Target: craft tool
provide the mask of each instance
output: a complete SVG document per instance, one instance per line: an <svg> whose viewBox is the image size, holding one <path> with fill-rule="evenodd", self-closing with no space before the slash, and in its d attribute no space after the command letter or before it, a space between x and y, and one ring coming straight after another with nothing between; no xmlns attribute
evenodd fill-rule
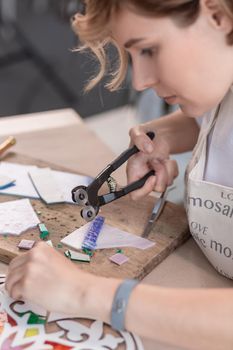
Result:
<svg viewBox="0 0 233 350"><path fill-rule="evenodd" d="M86 249L93 250L96 248L96 243L99 235L104 223L104 217L100 216L99 216L94 219L94 220L90 225L84 238L82 245L82 249Z"/></svg>
<svg viewBox="0 0 233 350"><path fill-rule="evenodd" d="M16 143L16 139L12 136L10 136L1 144L0 145L0 155L1 155L8 149Z"/></svg>
<svg viewBox="0 0 233 350"><path fill-rule="evenodd" d="M83 206L83 209L81 211L81 215L86 221L90 221L94 219L98 213L100 207L130 193L131 192L142 187L145 183L149 177L155 175L154 170L149 171L144 177L124 187L119 190L113 191L117 187L112 184L111 187L110 192L100 196L98 196L98 192L101 186L108 180L112 173L117 169L124 163L133 155L140 151L135 145L125 151L104 169L100 172L98 176L94 179L90 185L86 186L79 186L75 187L72 191L72 198L79 206ZM147 135L153 141L155 134L152 132L148 132ZM109 182L112 183L112 180Z"/></svg>
<svg viewBox="0 0 233 350"><path fill-rule="evenodd" d="M152 228L153 228L155 222L159 217L162 212L163 209L165 204L168 191L168 189L166 189L161 195L159 199L156 199L156 202L153 208L152 212L146 225L142 234L143 239L144 238L147 238L150 233Z"/></svg>
<svg viewBox="0 0 233 350"><path fill-rule="evenodd" d="M40 232L40 238L44 240L47 239L47 238L49 234L49 232L46 227L44 223L39 223L38 225Z"/></svg>
<svg viewBox="0 0 233 350"><path fill-rule="evenodd" d="M34 246L35 242L35 241L32 240L22 239L19 243L17 247L21 249L29 250Z"/></svg>

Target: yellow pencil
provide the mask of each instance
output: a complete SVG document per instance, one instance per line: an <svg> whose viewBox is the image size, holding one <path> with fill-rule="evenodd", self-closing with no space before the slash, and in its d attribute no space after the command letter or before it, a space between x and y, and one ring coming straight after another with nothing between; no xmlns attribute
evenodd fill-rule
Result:
<svg viewBox="0 0 233 350"><path fill-rule="evenodd" d="M1 144L0 145L0 155L2 155L5 151L16 143L16 139L12 136L10 136Z"/></svg>

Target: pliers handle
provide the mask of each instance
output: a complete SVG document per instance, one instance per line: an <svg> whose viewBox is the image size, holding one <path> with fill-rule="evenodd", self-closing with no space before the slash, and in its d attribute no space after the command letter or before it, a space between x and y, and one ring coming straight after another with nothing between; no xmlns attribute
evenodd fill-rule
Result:
<svg viewBox="0 0 233 350"><path fill-rule="evenodd" d="M131 192L142 187L150 176L155 175L154 170L149 171L144 177L124 187L117 191L98 196L98 192L101 187L103 183L107 181L111 174L130 158L133 155L140 151L135 145L122 153L112 162L105 167L97 176L90 185L86 186L79 186L75 187L72 191L72 200L79 205L84 207L81 212L81 216L87 221L93 220L98 213L99 207L111 202L121 197L126 195ZM153 141L155 134L152 132L148 132L147 135Z"/></svg>

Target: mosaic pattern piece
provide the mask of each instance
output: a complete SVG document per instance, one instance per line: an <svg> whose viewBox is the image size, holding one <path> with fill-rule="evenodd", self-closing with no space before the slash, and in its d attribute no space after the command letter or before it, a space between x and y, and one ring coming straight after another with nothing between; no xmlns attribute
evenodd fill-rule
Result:
<svg viewBox="0 0 233 350"><path fill-rule="evenodd" d="M51 313L50 318L46 324L37 322L45 317L46 312L38 306L20 301L15 301L8 296L5 290L1 286L0 293L0 312L7 314L7 320L1 329L0 342L0 350L81 350L85 349L94 350L115 350L119 349L126 350L144 350L141 341L137 336L127 332L117 332L113 330L108 326L99 321L75 319L71 319L66 315ZM31 322L34 318L35 323ZM37 316L34 311L38 312Z"/></svg>

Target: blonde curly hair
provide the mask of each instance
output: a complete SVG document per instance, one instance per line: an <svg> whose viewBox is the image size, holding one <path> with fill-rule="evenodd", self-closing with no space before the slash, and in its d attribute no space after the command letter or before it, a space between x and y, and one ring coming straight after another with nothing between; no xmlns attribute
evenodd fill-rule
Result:
<svg viewBox="0 0 233 350"><path fill-rule="evenodd" d="M86 86L85 91L91 90L103 77L109 69L110 65L106 52L107 45L112 44L116 47L118 54L117 66L110 68L111 80L104 85L112 92L118 89L124 80L128 64L128 56L124 48L120 47L114 40L111 35L109 25L110 19L112 15L118 13L124 6L139 14L151 17L164 17L169 16L180 26L188 26L195 22L198 17L200 8L200 0L121 0L83 0L84 9L84 13L79 13L73 17L72 26L74 31L78 36L83 44L76 50L83 51L90 49L97 58L100 64L99 71L96 76L91 79ZM218 0L220 5L224 11L233 22L233 0ZM233 30L227 37L227 41L229 45L233 45Z"/></svg>

